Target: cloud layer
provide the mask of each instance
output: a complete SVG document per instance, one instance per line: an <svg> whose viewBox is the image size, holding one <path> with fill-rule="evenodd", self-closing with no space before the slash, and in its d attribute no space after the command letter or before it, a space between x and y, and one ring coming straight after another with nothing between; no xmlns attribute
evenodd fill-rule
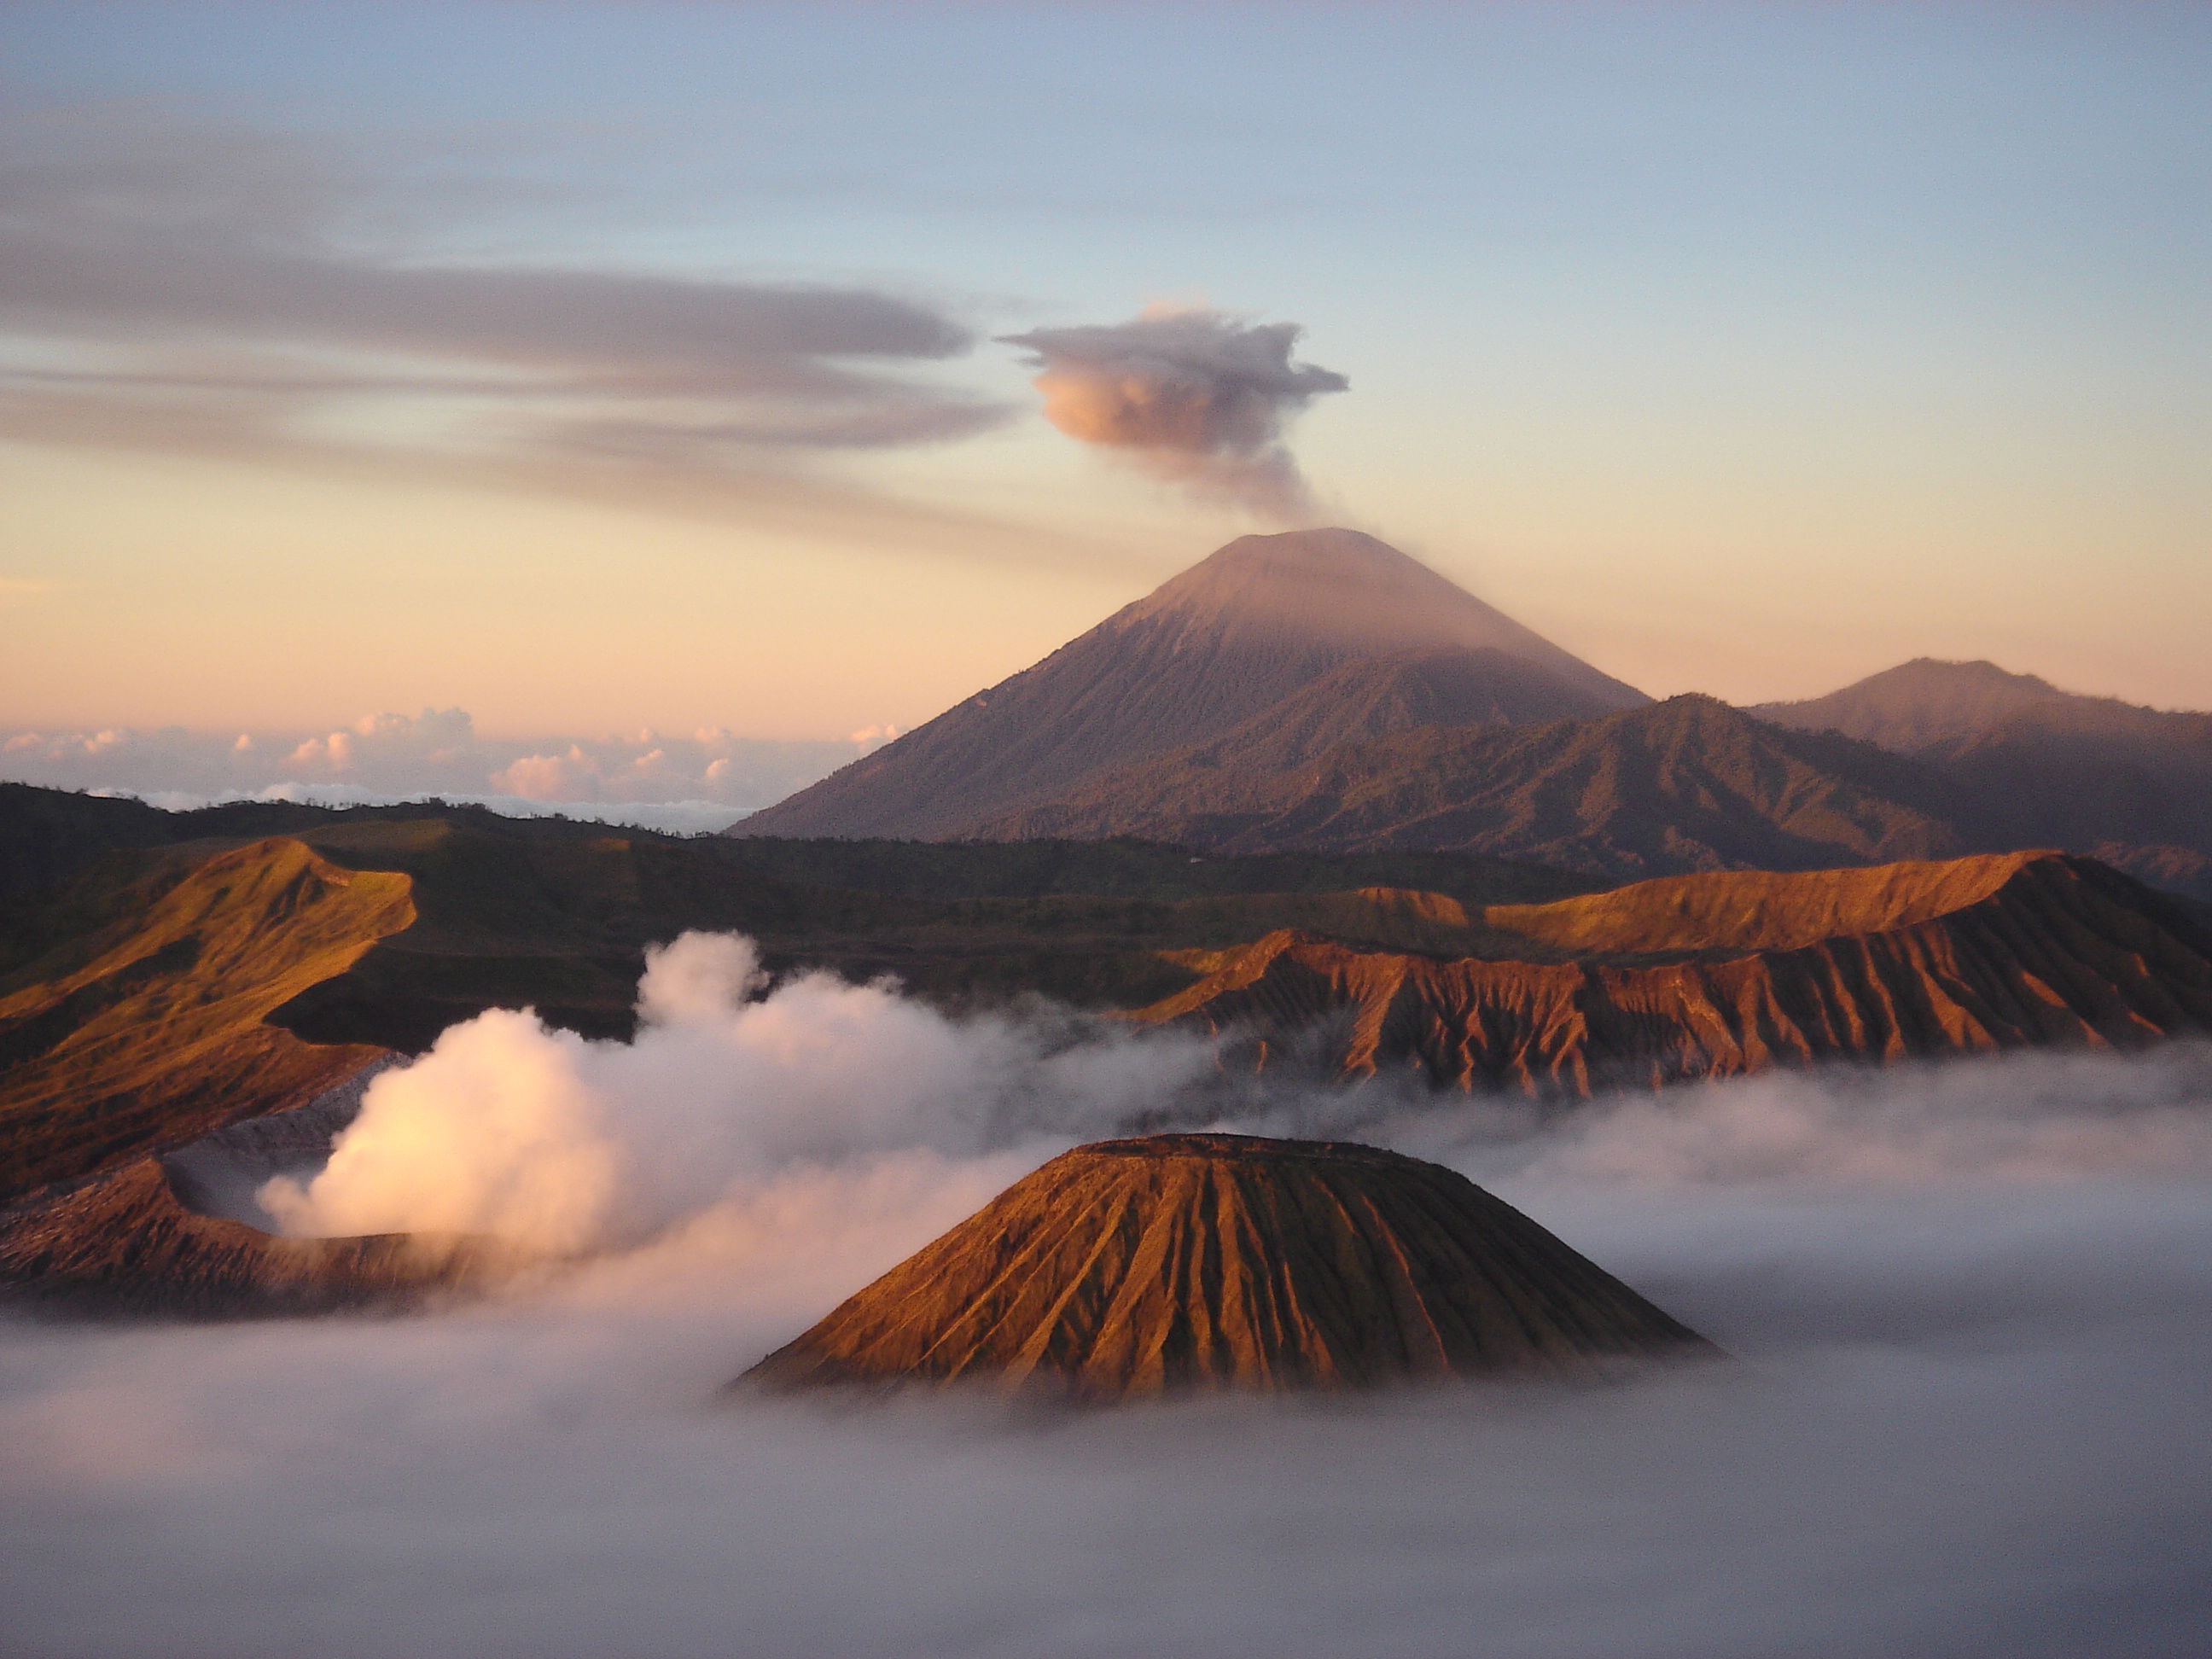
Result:
<svg viewBox="0 0 2212 1659"><path fill-rule="evenodd" d="M690 497L793 510L858 492L801 465L805 456L946 441L998 425L1006 410L904 372L965 354L974 339L965 325L927 302L879 289L568 268L439 249L440 187L388 158L382 177L300 140L106 113L16 118L6 129L10 161L0 168L0 325L17 343L0 376L0 435L35 441L160 449L588 493ZM489 204L481 185L461 204L479 215Z"/></svg>
<svg viewBox="0 0 2212 1659"><path fill-rule="evenodd" d="M661 1142L696 1072L653 1051L670 1040L726 1044L762 1099L719 1167L751 1172L646 1245L489 1302L425 1317L161 1329L11 1325L0 1348L0 1582L16 1651L94 1656L577 1659L725 1650L795 1656L1436 1655L1478 1650L1489 1659L1768 1659L1817 1650L1837 1659L2151 1658L2193 1650L2212 1609L2201 1565L2212 1464L2200 1429L2212 1348L2212 1168L2160 1125L2183 1108L2212 1112L2208 1056L1978 1063L1775 1090L1730 1084L1684 1099L1692 1128L1621 1105L1542 1123L1459 1099L1395 1102L1401 1125L1729 1347L1742 1363L1593 1391L1453 1389L1326 1406L1242 1401L1042 1419L952 1401L854 1408L716 1398L720 1383L1000 1188L1060 1135L1121 1121L1130 1101L1091 1076L994 1129L948 1085L1018 1034L910 1026L884 1001L794 997L749 1030L729 1000L747 964L726 940L661 957L647 994L659 1024L625 1064L669 1085L656 1117L619 1133L636 1152ZM2021 1091L2045 1148L2033 1165L1968 1170L1965 1148ZM813 1044L854 1033L836 1092L787 1093ZM1983 1125L1917 1163L1889 1155L1961 1108ZM562 1053L538 1092L592 1078Z"/></svg>
<svg viewBox="0 0 2212 1659"><path fill-rule="evenodd" d="M214 733L181 729L0 730L0 778L47 787L135 793L173 810L229 799L271 798L353 802L424 799L483 800L511 811L565 810L639 820L637 808L683 809L662 828L718 828L817 780L896 735L896 727L871 727L842 742L748 739L714 727L682 735L648 730L626 735L499 739L479 735L465 710L373 714L338 730Z"/></svg>
<svg viewBox="0 0 2212 1659"><path fill-rule="evenodd" d="M1294 324L1252 324L1213 310L1155 308L1125 324L1040 329L1002 338L1032 353L1048 420L1071 437L1124 453L1157 475L1274 517L1296 520L1310 509L1307 488L1284 438L1286 423L1317 396L1348 388L1345 376L1291 359L1302 328Z"/></svg>

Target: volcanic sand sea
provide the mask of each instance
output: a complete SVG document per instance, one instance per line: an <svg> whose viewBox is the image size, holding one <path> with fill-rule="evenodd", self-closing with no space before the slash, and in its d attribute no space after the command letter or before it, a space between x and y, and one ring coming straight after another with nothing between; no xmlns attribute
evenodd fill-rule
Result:
<svg viewBox="0 0 2212 1659"><path fill-rule="evenodd" d="M917 1152L800 1170L663 1243L571 1279L424 1318L149 1328L10 1325L0 1360L0 1577L10 1652L40 1656L482 1656L1321 1654L1539 1656L2170 1656L2200 1651L2212 1604L2205 1559L2212 1477L2202 1404L2212 1360L2212 1179L2200 1054L2191 1060L2008 1060L1844 1085L1754 1079L1449 1156L1449 1159L1740 1357L1608 1389L1454 1389L1309 1404L1211 1403L1089 1413L1024 1413L957 1399L859 1407L711 1399L719 1383L1057 1147L961 1160ZM1972 1119L1972 1100L2024 1103L2032 1121L1946 1135L1930 1113ZM1437 1157L1449 1123L1376 1127Z"/></svg>

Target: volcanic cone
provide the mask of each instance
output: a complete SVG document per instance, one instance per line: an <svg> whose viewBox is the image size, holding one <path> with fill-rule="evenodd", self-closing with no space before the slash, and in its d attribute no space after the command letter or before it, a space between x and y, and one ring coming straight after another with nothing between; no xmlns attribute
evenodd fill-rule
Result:
<svg viewBox="0 0 2212 1659"><path fill-rule="evenodd" d="M1054 1158L749 1370L744 1379L785 1389L822 1384L973 1383L1103 1402L1206 1390L1352 1389L1413 1381L1504 1375L1593 1378L1652 1356L1717 1352L1704 1340L1508 1205L1446 1168L1365 1146L1212 1134L1175 1134L1094 1143Z"/></svg>

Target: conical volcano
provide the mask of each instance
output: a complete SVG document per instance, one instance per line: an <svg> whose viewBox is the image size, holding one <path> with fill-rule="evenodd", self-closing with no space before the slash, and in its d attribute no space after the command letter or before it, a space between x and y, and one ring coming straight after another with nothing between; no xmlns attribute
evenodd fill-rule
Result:
<svg viewBox="0 0 2212 1659"><path fill-rule="evenodd" d="M1594 1377L1642 1358L1717 1352L1701 1338L1510 1206L1446 1168L1365 1146L1212 1134L1175 1134L1093 1143L1055 1158L855 1296L745 1375L769 1386L969 1382L1099 1402L1207 1391L1345 1390L1410 1382L1503 1375Z"/></svg>
<svg viewBox="0 0 2212 1659"><path fill-rule="evenodd" d="M983 826L1012 811L1059 799L1098 773L1219 738L1351 662L1428 650L1479 653L1492 684L1492 701L1519 719L1582 719L1642 704L1645 696L1557 647L1400 550L1357 531L1318 529L1238 538L1046 658L828 778L732 827L741 836L952 839L994 833Z"/></svg>

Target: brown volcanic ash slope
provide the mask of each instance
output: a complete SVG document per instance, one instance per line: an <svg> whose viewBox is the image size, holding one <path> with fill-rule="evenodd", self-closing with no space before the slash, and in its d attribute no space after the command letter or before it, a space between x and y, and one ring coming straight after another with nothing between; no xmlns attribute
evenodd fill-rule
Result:
<svg viewBox="0 0 2212 1659"><path fill-rule="evenodd" d="M146 1158L35 1208L0 1214L0 1285L43 1305L91 1312L206 1317L306 1314L349 1309L407 1307L496 1270L496 1252L480 1241L430 1241L399 1235L333 1238L287 1238L229 1218L202 1213L180 1201L173 1175L159 1158Z"/></svg>
<svg viewBox="0 0 2212 1659"><path fill-rule="evenodd" d="M1039 990L1127 1009L1191 982L1172 950L1216 947L1286 926L1321 927L1382 944L1455 946L1459 932L1402 904L1375 904L1345 889L1374 882L1443 889L1468 902L1555 896L1586 886L1553 872L1444 857L1194 863L1176 849L1121 842L1016 848L690 840L431 807L345 813L271 804L167 816L129 802L0 789L0 844L45 848L43 885L0 897L0 1282L9 1292L118 1310L228 1315L409 1300L489 1264L483 1249L425 1251L405 1240L304 1241L272 1237L250 1195L265 1177L316 1162L343 1119L338 1099L379 1057L426 1048L444 1028L490 1006L534 1006L548 1022L600 1037L629 1034L643 947L691 927L741 930L763 940L772 965L830 967L854 979L895 970L920 993L960 1004ZM757 850L864 883L869 865L895 889L969 888L984 896L953 903L787 881L748 862Z"/></svg>
<svg viewBox="0 0 2212 1659"><path fill-rule="evenodd" d="M1265 1042L1311 1031L1326 1042L1325 1062L1353 1075L1409 1070L1437 1084L1558 1097L1832 1060L1887 1061L2030 1047L2130 1048L2174 1036L2212 1034L2212 933L2190 908L2093 861L2043 853L1785 875L1746 872L1666 878L1543 906L1492 907L1480 920L1498 945L1482 959L1366 950L1288 931L1218 956L1208 979L1137 1017L1249 1034Z"/></svg>
<svg viewBox="0 0 2212 1659"><path fill-rule="evenodd" d="M1095 1143L1057 1158L849 1300L742 1379L787 1389L821 1384L969 1383L1106 1402L1210 1390L1340 1389L1496 1374L1600 1377L1626 1361L1717 1351L1534 1223L1449 1170L1364 1146L1191 1133Z"/></svg>
<svg viewBox="0 0 2212 1659"><path fill-rule="evenodd" d="M143 877L103 898L112 916L34 965L35 977L0 998L0 1200L23 1188L91 1174L148 1152L190 1141L235 1119L301 1103L379 1057L377 1047L305 1042L267 1017L312 986L343 974L380 940L416 921L410 878L398 872L343 869L297 842L280 840L205 856L158 860Z"/></svg>
<svg viewBox="0 0 2212 1659"><path fill-rule="evenodd" d="M1521 717L1564 718L1641 704L1642 694L1601 673L1384 543L1349 530L1318 530L1241 538L1047 658L816 785L733 826L732 833L750 836L949 839L971 835L986 818L1064 794L1098 771L1215 738L1354 659L1437 648L1488 654L1496 707L1543 710ZM1510 684L1525 668L1527 684Z"/></svg>
<svg viewBox="0 0 2212 1659"><path fill-rule="evenodd" d="M1502 728L1431 726L1340 747L1303 766L1282 767L1261 744L1225 740L1212 751L1186 751L1109 775L1066 800L997 820L988 832L1003 836L1139 835L1212 852L1449 850L1523 858L1618 879L1701 869L1790 869L1942 856L1971 849L1949 821L1954 793L1945 779L1916 763L1840 737L1769 726L1711 698L1686 696L1595 720Z"/></svg>
<svg viewBox="0 0 2212 1659"><path fill-rule="evenodd" d="M278 840L204 856L167 858L103 899L114 917L37 965L42 976L0 1000L0 1200L17 1200L0 1209L0 1286L46 1301L109 1311L205 1314L297 1311L411 1299L472 1269L465 1249L434 1257L404 1239L290 1240L188 1206L159 1153L191 1143L234 1121L299 1106L374 1061L384 1051L373 1046L307 1043L268 1017L308 987L342 974L379 941L416 920L407 876L336 866L297 842Z"/></svg>

